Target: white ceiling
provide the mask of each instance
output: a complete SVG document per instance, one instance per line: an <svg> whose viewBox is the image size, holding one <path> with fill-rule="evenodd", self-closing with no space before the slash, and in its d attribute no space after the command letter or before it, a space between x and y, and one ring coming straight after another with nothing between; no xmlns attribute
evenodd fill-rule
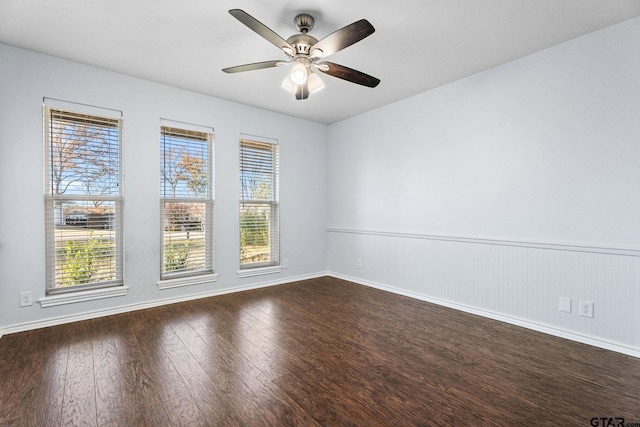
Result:
<svg viewBox="0 0 640 427"><path fill-rule="evenodd" d="M219 0L0 0L0 43L35 51L289 115L329 124L425 91L625 20L640 16L640 0L307 0L237 1ZM286 39L297 31L292 19L299 12L311 13L317 20L310 34L319 39L342 27L362 18L368 19L377 30L373 35L327 59L381 78L380 86L372 89L320 74L327 87L304 101L296 101L279 86L288 69L275 68L236 74L222 73L222 68L241 64L286 58L282 52L227 13L232 8L241 8Z"/></svg>

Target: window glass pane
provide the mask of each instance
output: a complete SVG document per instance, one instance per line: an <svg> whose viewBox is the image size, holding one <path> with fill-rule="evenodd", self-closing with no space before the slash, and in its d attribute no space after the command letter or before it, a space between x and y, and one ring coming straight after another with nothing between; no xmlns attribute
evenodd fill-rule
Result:
<svg viewBox="0 0 640 427"><path fill-rule="evenodd" d="M56 110L49 110L49 172L50 194L83 195L119 195L118 181L119 175L119 146L120 140L118 120L101 118Z"/></svg>
<svg viewBox="0 0 640 427"><path fill-rule="evenodd" d="M271 230L272 208L271 204L257 204L245 203L241 205L240 216L241 264L271 261Z"/></svg>
<svg viewBox="0 0 640 427"><path fill-rule="evenodd" d="M242 200L256 200L275 201L275 144L256 143L248 141L243 141L240 153L240 176L241 196Z"/></svg>
<svg viewBox="0 0 640 427"><path fill-rule="evenodd" d="M213 271L213 212L211 159L212 155L211 145L212 135L207 133L165 126L161 126L160 152L161 156L161 183L163 242L162 265L161 274L163 278L170 278L179 275L201 274Z"/></svg>
<svg viewBox="0 0 640 427"><path fill-rule="evenodd" d="M163 198L198 198L205 199L209 197L208 173L209 151L208 135L198 132L162 127L161 146L161 190Z"/></svg>
<svg viewBox="0 0 640 427"><path fill-rule="evenodd" d="M278 175L278 166L277 145L273 144L242 140L240 146L240 262L241 268L248 268L279 264L278 234L278 193L277 189Z"/></svg>
<svg viewBox="0 0 640 427"><path fill-rule="evenodd" d="M116 228L116 202L112 201L90 202L91 201L66 200L53 202L54 210L55 226L54 231L55 253L55 288L61 288L115 281L118 277L118 250Z"/></svg>
<svg viewBox="0 0 640 427"><path fill-rule="evenodd" d="M45 112L46 123L47 197L45 209L47 224L47 293L96 287L122 285L121 219L120 172L120 120L49 108Z"/></svg>
<svg viewBox="0 0 640 427"><path fill-rule="evenodd" d="M207 255L210 250L207 240L207 217L208 203L163 202L163 217L164 231L163 235L164 251L163 273L169 273L200 271L210 268Z"/></svg>

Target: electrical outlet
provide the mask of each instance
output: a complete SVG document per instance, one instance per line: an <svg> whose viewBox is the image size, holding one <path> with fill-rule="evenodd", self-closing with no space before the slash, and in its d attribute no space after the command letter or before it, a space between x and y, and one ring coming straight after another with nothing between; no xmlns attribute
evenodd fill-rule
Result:
<svg viewBox="0 0 640 427"><path fill-rule="evenodd" d="M24 292L20 292L20 306L23 307L28 306L32 306L33 304L33 296L31 291L22 291Z"/></svg>
<svg viewBox="0 0 640 427"><path fill-rule="evenodd" d="M283 266L284 269L288 269L289 267L289 263L288 259L284 259Z"/></svg>
<svg viewBox="0 0 640 427"><path fill-rule="evenodd" d="M579 312L580 316L592 318L594 317L594 303L590 301L583 300L579 300Z"/></svg>
<svg viewBox="0 0 640 427"><path fill-rule="evenodd" d="M362 265L362 261L361 259L357 259L356 266L358 269L362 269L363 268Z"/></svg>
<svg viewBox="0 0 640 427"><path fill-rule="evenodd" d="M566 297L560 297L559 306L559 310L565 312L570 313L571 311L571 299Z"/></svg>

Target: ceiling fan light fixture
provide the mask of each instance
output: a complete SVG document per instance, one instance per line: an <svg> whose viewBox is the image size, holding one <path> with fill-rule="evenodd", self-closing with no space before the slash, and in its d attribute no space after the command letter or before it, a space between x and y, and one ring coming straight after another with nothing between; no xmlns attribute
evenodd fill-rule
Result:
<svg viewBox="0 0 640 427"><path fill-rule="evenodd" d="M318 60L322 58L323 56L323 51L320 49L316 49L318 48L314 49L313 49L310 55L310 59L313 60Z"/></svg>
<svg viewBox="0 0 640 427"><path fill-rule="evenodd" d="M308 76L308 71L306 66L302 63L297 63L292 69L290 75L291 80L294 84L299 85L303 85L307 82Z"/></svg>
<svg viewBox="0 0 640 427"><path fill-rule="evenodd" d="M309 95L317 92L323 89L325 86L322 80L318 75L314 73L309 73L307 80L306 85L297 85L294 83L289 75L282 81L281 87L290 93L294 94L298 91L300 86L304 86L303 91L308 91Z"/></svg>
<svg viewBox="0 0 640 427"><path fill-rule="evenodd" d="M281 85L281 87L291 93L294 93L295 89L295 85L291 79L290 75L287 75L287 76L283 81Z"/></svg>
<svg viewBox="0 0 640 427"><path fill-rule="evenodd" d="M318 75L314 73L311 73L308 77L307 86L310 94L316 93L325 87L324 83Z"/></svg>

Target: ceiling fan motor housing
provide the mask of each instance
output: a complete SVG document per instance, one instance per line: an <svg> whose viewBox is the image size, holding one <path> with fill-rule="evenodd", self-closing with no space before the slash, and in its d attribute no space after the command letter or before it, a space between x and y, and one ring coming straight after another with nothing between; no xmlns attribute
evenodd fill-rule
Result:
<svg viewBox="0 0 640 427"><path fill-rule="evenodd" d="M297 34L288 38L287 41L290 45L294 47L296 55L309 55L312 46L316 44L318 41L317 39L307 34Z"/></svg>

